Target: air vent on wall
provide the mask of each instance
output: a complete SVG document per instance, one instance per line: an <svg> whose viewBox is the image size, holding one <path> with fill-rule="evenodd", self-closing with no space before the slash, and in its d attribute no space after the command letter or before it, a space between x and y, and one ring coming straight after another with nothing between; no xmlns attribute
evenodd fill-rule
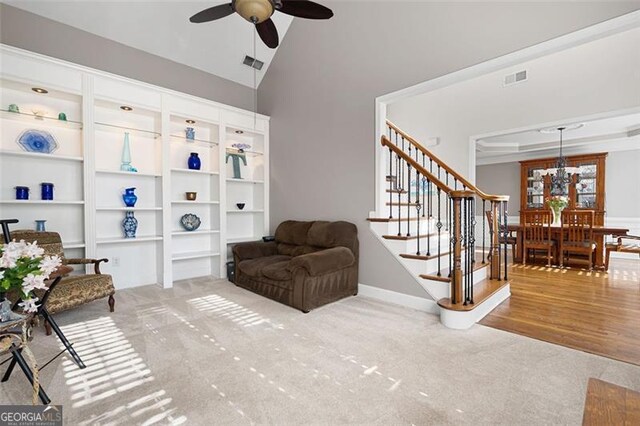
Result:
<svg viewBox="0 0 640 426"><path fill-rule="evenodd" d="M508 86L526 81L528 78L528 74L526 70L524 70L511 74L505 76L503 82L503 86Z"/></svg>
<svg viewBox="0 0 640 426"><path fill-rule="evenodd" d="M251 57L247 55L246 55L243 61L243 64L256 69L260 71L264 64L263 62Z"/></svg>

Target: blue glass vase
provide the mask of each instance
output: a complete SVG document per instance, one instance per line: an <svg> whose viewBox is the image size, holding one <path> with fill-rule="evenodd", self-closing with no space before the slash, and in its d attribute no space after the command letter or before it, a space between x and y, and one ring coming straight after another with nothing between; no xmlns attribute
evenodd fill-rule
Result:
<svg viewBox="0 0 640 426"><path fill-rule="evenodd" d="M124 232L124 238L135 238L138 225L138 221L134 216L134 211L127 211L125 214L125 218L122 223L122 227Z"/></svg>
<svg viewBox="0 0 640 426"><path fill-rule="evenodd" d="M192 152L188 160L188 168L192 170L200 170L201 166L201 161L199 157L198 158L198 153Z"/></svg>
<svg viewBox="0 0 640 426"><path fill-rule="evenodd" d="M124 194L122 194L122 197L126 207L134 207L136 203L138 198L134 191L135 191L135 187L131 188L126 188Z"/></svg>
<svg viewBox="0 0 640 426"><path fill-rule="evenodd" d="M54 184L52 183L43 182L42 184L41 182L41 199L44 200L53 200L53 196Z"/></svg>

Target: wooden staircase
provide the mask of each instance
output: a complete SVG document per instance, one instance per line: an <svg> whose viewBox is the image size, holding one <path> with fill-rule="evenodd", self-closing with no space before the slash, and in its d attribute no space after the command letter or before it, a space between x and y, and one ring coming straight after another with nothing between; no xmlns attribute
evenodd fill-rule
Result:
<svg viewBox="0 0 640 426"><path fill-rule="evenodd" d="M499 236L505 232L508 196L485 194L395 125L387 121L388 136L383 136L381 142L386 154L387 170L383 178L387 198L382 211L376 212L376 217L369 217L370 227L379 239L437 304L442 324L450 328L465 329L476 323L510 295L506 261L506 247L499 244ZM491 211L493 220L489 223L485 219L485 211Z"/></svg>

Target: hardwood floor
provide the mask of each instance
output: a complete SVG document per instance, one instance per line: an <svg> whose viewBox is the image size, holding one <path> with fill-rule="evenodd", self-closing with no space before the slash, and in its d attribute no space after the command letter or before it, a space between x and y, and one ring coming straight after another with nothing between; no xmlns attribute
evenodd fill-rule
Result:
<svg viewBox="0 0 640 426"><path fill-rule="evenodd" d="M621 425L628 426L640 424L640 393L626 388L593 378L590 378L588 385L583 420L583 426L616 425Z"/></svg>
<svg viewBox="0 0 640 426"><path fill-rule="evenodd" d="M565 269L551 268L541 265L530 265L512 264L509 271L512 295L480 322L484 325L595 354L630 363L640 365L640 260L612 259L609 272L599 271L590 272L579 268Z"/></svg>

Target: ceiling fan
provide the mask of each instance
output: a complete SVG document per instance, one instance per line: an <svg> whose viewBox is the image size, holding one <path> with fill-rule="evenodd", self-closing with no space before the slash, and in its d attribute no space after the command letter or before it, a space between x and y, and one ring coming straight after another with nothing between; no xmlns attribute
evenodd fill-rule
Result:
<svg viewBox="0 0 640 426"><path fill-rule="evenodd" d="M194 15L190 18L190 22L195 23L204 23L222 18L236 12L245 19L255 25L258 34L265 44L270 48L276 48L279 43L279 39L277 30L273 22L270 18L276 10L292 16L310 19L330 19L333 15L331 9L309 0L232 0L231 3L215 6L204 10Z"/></svg>

